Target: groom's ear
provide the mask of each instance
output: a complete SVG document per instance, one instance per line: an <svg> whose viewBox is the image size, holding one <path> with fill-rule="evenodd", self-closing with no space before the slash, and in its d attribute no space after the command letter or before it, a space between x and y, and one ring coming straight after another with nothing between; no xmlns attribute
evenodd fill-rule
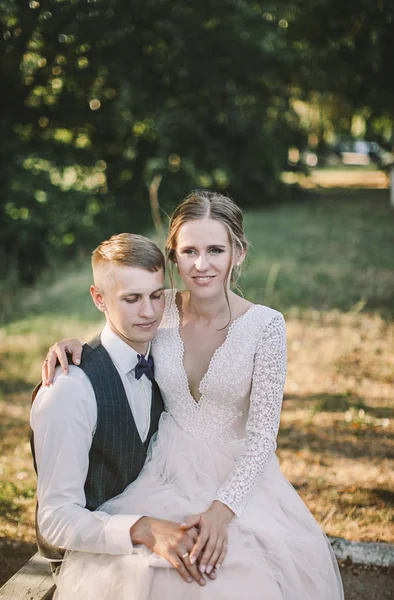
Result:
<svg viewBox="0 0 394 600"><path fill-rule="evenodd" d="M91 285L90 287L90 291L93 301L96 306L101 312L105 312L107 310L106 309L103 292L96 286L95 285Z"/></svg>

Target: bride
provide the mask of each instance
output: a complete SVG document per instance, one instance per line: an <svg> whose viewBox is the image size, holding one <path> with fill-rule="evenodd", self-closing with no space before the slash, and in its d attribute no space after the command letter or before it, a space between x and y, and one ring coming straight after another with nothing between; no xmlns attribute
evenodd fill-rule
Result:
<svg viewBox="0 0 394 600"><path fill-rule="evenodd" d="M152 517L184 521L184 527L195 526L200 533L193 549L182 558L193 563L197 560L201 573L212 573L221 567L216 579L203 587L187 584L170 564L141 545L132 555L118 556L72 552L67 555L58 582L59 599L164 600L340 600L344 597L337 565L329 544L315 520L293 488L281 473L275 453L286 368L286 341L284 320L281 313L262 305L253 304L230 290L246 254L247 244L242 223L242 212L229 198L215 193L195 190L178 206L171 219L166 248L168 263L177 269L187 291L181 292L172 289L167 292L165 315L152 347L155 364L155 376L162 392L166 410L161 419L157 438L151 446L150 455L140 476L120 495L100 507L111 514L146 514Z"/></svg>

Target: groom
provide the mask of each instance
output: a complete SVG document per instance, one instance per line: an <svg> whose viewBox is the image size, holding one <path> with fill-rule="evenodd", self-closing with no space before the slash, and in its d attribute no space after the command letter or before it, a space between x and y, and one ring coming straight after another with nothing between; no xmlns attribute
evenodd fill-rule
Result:
<svg viewBox="0 0 394 600"><path fill-rule="evenodd" d="M143 544L172 563L184 580L190 582L194 579L202 586L206 583L196 564L191 566L188 554L198 537L198 531L193 527L186 531L180 529L180 523L151 518L144 515L109 514L97 509L101 504L122 492L139 474L144 464L149 443L156 431L163 406L161 395L153 376L153 361L150 355L150 344L159 326L164 310L164 258L159 248L150 240L141 236L123 233L106 240L92 253L93 283L90 290L95 306L106 316L106 324L100 336L84 346L80 367L71 365L67 377L58 366L53 386L36 388L31 413L32 447L38 478L37 538L40 551L50 561L54 575L59 572L64 550L125 555L133 553L134 544Z"/></svg>

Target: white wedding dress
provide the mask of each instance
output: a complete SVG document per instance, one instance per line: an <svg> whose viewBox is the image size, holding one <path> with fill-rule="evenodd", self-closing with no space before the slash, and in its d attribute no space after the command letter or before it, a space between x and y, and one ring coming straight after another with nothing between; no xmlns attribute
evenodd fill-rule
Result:
<svg viewBox="0 0 394 600"><path fill-rule="evenodd" d="M179 315L175 300L175 289L167 293L165 317L154 341L155 376L162 392L166 410L161 419L157 439L151 444L150 455L140 476L119 496L100 507L110 513L139 514L181 522L188 516L206 510L214 498L220 500L236 512L228 531L229 542L228 553L215 581L208 581L205 587L184 582L168 562L141 545L132 555L120 556L71 552L61 570L58 592L62 600L343 600L342 585L337 565L329 544L317 523L294 489L281 473L275 453L286 368L286 344L284 320L280 313L261 305L254 305L230 325L225 342L216 350L199 388L201 396L198 402L192 397L183 365L184 346L179 331Z"/></svg>

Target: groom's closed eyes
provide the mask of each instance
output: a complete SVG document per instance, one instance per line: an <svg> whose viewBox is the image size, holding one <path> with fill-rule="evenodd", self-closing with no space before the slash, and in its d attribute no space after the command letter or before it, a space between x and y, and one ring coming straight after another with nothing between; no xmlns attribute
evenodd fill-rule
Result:
<svg viewBox="0 0 394 600"><path fill-rule="evenodd" d="M131 293L126 295L121 298L126 301L124 302L131 303L135 303L139 301L143 296L142 294L135 293ZM164 292L164 287L156 290L149 295L150 299L155 300L161 300Z"/></svg>

